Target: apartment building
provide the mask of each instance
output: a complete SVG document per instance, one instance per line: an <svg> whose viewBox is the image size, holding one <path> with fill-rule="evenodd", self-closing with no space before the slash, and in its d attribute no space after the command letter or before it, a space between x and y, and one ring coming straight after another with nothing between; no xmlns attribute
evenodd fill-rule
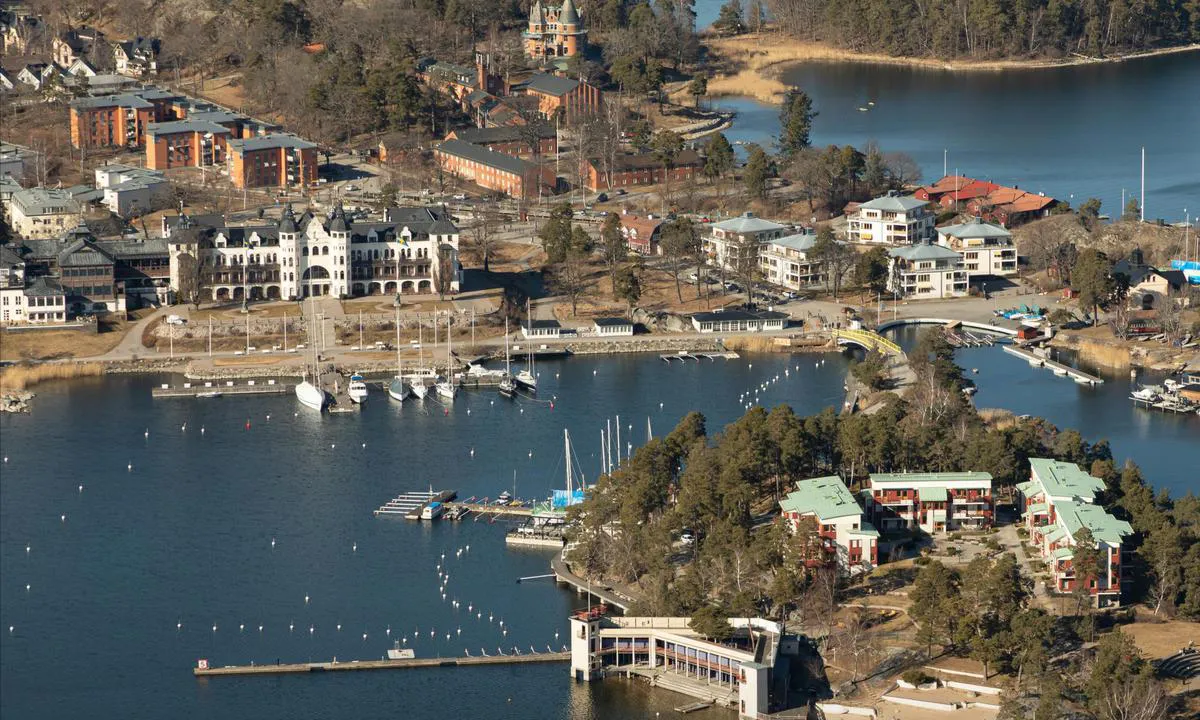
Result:
<svg viewBox="0 0 1200 720"><path fill-rule="evenodd" d="M540 191L552 192L557 181L552 168L537 165L516 157L493 151L487 148L460 140L446 140L433 151L439 164L444 171L473 182L484 188L505 193L515 198L536 197Z"/></svg>
<svg viewBox="0 0 1200 720"><path fill-rule="evenodd" d="M968 274L962 267L962 256L953 250L925 241L915 245L893 248L889 252L889 266L888 289L902 297L917 299L940 299L966 296L968 292Z"/></svg>
<svg viewBox="0 0 1200 720"><path fill-rule="evenodd" d="M660 244L661 230L664 219L651 215L641 216L623 210L619 217L621 234L629 250L644 256L655 256L663 254Z"/></svg>
<svg viewBox="0 0 1200 720"><path fill-rule="evenodd" d="M809 567L835 563L843 572L854 573L869 570L878 564L878 546L879 532L866 518L862 509L839 476L827 476L797 482L796 489L780 501L781 516L793 533L805 532L810 539L804 561Z"/></svg>
<svg viewBox="0 0 1200 720"><path fill-rule="evenodd" d="M161 172L114 163L95 168L95 187L103 192L102 203L114 213L123 217L147 213L160 209L169 202L170 186Z"/></svg>
<svg viewBox="0 0 1200 720"><path fill-rule="evenodd" d="M565 118L572 118L594 112L600 108L602 103L602 93L598 87L584 81L543 73L535 73L522 81L511 85L511 94L522 94L536 99L539 113L546 118L552 118L560 114Z"/></svg>
<svg viewBox="0 0 1200 720"><path fill-rule="evenodd" d="M182 99L181 95L153 87L117 94L78 98L69 102L69 116L72 147L77 148L131 148L144 146L146 128L151 123L178 119L177 103Z"/></svg>
<svg viewBox="0 0 1200 720"><path fill-rule="evenodd" d="M303 187L316 182L318 164L317 145L285 132L238 139L231 139L226 142L227 171L231 182L237 188L272 187Z"/></svg>
<svg viewBox="0 0 1200 720"><path fill-rule="evenodd" d="M796 290L820 283L824 278L821 263L811 258L810 253L816 241L816 233L810 230L804 231L767 241L760 246L760 269L762 277L772 284Z"/></svg>
<svg viewBox="0 0 1200 720"><path fill-rule="evenodd" d="M65 296L61 286L52 278L36 277L26 278L24 258L13 249L6 245L0 247L0 325L49 324L65 322Z"/></svg>
<svg viewBox="0 0 1200 720"><path fill-rule="evenodd" d="M937 229L937 243L962 255L962 267L967 273L969 280L979 277L995 276L1000 277L1016 275L1018 270L1017 252L1011 233L1001 225L985 221L977 216L968 222L944 226Z"/></svg>
<svg viewBox="0 0 1200 720"><path fill-rule="evenodd" d="M200 120L183 120L149 124L146 129L146 167L155 170L165 170L181 167L224 167L226 163L228 141L232 136L229 128L212 122Z"/></svg>
<svg viewBox="0 0 1200 720"><path fill-rule="evenodd" d="M874 525L885 532L896 530L920 530L930 534L965 529L980 529L990 527L994 519L992 476L984 472L951 472L947 473L876 473L870 475L865 493L867 516Z"/></svg>
<svg viewBox="0 0 1200 720"><path fill-rule="evenodd" d="M1134 532L1128 523L1115 517L1095 503L1096 496L1105 489L1103 482L1071 463L1041 458L1030 458L1030 480L1017 486L1022 517L1029 532L1029 542L1051 568L1055 589L1059 592L1073 592L1078 581L1072 561L1077 547L1076 537L1083 528L1090 532L1101 559L1099 576L1089 579L1089 591L1098 607L1112 607L1120 605L1124 539Z"/></svg>
<svg viewBox="0 0 1200 720"><path fill-rule="evenodd" d="M790 226L757 217L751 212L746 212L740 216L712 224L710 234L702 239L704 251L707 255L709 264L719 267L733 268L744 267L748 264L758 265L761 246L766 243L793 234Z"/></svg>
<svg viewBox="0 0 1200 720"><path fill-rule="evenodd" d="M889 191L887 195L872 200L859 205L856 212L848 218L847 238L850 242L893 245L910 245L933 237L935 215L930 209L928 201L902 195L896 191Z"/></svg>

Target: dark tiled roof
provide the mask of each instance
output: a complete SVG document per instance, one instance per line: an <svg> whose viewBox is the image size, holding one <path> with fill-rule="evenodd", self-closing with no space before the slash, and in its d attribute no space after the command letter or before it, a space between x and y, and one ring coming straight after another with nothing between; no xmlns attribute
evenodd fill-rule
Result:
<svg viewBox="0 0 1200 720"><path fill-rule="evenodd" d="M772 320L785 319L789 317L787 313L775 311L749 311L737 309L696 313L691 317L700 322L766 320Z"/></svg>
<svg viewBox="0 0 1200 720"><path fill-rule="evenodd" d="M601 317L593 319L594 324L598 326L613 327L632 325L632 321L623 318L609 317Z"/></svg>
<svg viewBox="0 0 1200 720"><path fill-rule="evenodd" d="M114 264L114 258L104 249L94 242L81 239L71 243L59 253L58 262L59 267L86 266L109 265Z"/></svg>
<svg viewBox="0 0 1200 720"><path fill-rule="evenodd" d="M484 147L459 140L447 140L437 147L438 151L449 155L476 162L483 165L514 174L521 175L528 172L533 166L529 163L519 158L490 150Z"/></svg>
<svg viewBox="0 0 1200 720"><path fill-rule="evenodd" d="M551 319L544 320L532 320L526 324L526 329L558 329L562 327L558 320Z"/></svg>
<svg viewBox="0 0 1200 720"><path fill-rule="evenodd" d="M622 171L644 169L657 169L662 167L663 163L654 153L643 153L641 154L619 154L615 156L614 171ZM694 151L687 148L678 153L672 164L673 167L685 167L700 164L700 156Z"/></svg>
<svg viewBox="0 0 1200 720"><path fill-rule="evenodd" d="M39 276L32 281L24 290L25 296L38 297L52 297L65 295L63 288L58 279L44 276Z"/></svg>
<svg viewBox="0 0 1200 720"><path fill-rule="evenodd" d="M469 128L453 131L456 139L473 144L482 145L497 143L521 141L528 137L530 132L534 132L539 139L547 139L556 137L556 132L553 126L547 123L537 123L526 129L516 126L508 126L485 128Z"/></svg>
<svg viewBox="0 0 1200 720"><path fill-rule="evenodd" d="M214 122L202 120L191 119L187 120L156 123L149 123L146 127L146 133L154 136L184 133L199 133L228 134L231 130Z"/></svg>
<svg viewBox="0 0 1200 720"><path fill-rule="evenodd" d="M535 73L518 86L522 88L544 94L555 96L564 96L579 87L580 83L576 80L540 73Z"/></svg>
<svg viewBox="0 0 1200 720"><path fill-rule="evenodd" d="M314 144L289 133L276 133L244 139L233 139L228 141L229 148L243 152L276 148L288 148L305 149L318 147Z"/></svg>

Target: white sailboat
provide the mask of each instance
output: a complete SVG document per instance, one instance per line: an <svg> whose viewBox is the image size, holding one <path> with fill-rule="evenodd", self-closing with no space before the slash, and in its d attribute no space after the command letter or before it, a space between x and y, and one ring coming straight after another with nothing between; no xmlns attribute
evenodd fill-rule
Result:
<svg viewBox="0 0 1200 720"><path fill-rule="evenodd" d="M303 381L295 387L295 395L302 405L321 412L329 402L329 396L319 385L319 373L317 368L315 343L311 338L312 333L310 327L310 342L313 346L313 365L311 369L305 365ZM312 379L317 383L310 381L310 371ZM312 317L315 323L315 312Z"/></svg>
<svg viewBox="0 0 1200 720"><path fill-rule="evenodd" d="M447 324L447 365L445 377L436 383L436 391L439 396L446 400L453 400L457 393L458 387L454 380L453 373L453 366L451 345L452 341L451 334L451 323L448 317Z"/></svg>
<svg viewBox="0 0 1200 720"><path fill-rule="evenodd" d="M418 399L423 400L427 397L429 391L429 387L425 380L423 364L423 340L422 327L420 324L418 314L418 346L419 352L418 367L414 375L410 376L412 394Z"/></svg>
<svg viewBox="0 0 1200 720"><path fill-rule="evenodd" d="M350 381L347 387L347 393L350 399L354 402L360 404L366 401L369 395L369 390L362 375L357 372L351 375Z"/></svg>
<svg viewBox="0 0 1200 720"><path fill-rule="evenodd" d="M388 386L388 395L392 398L403 403L409 392L409 388L404 379L402 369L399 314L399 309L397 306L396 313L396 322L397 375L391 380Z"/></svg>
<svg viewBox="0 0 1200 720"><path fill-rule="evenodd" d="M499 384L499 392L501 396L511 398L515 396L517 389L517 384L511 373L511 364L509 350L509 331L508 320L506 316L505 323L505 358L506 362L505 373Z"/></svg>
<svg viewBox="0 0 1200 720"><path fill-rule="evenodd" d="M526 367L517 374L515 378L518 383L532 391L536 392L537 386L537 378L535 370L535 363L533 349L533 344L528 345L527 363ZM530 303L527 301L527 322L532 328L532 316Z"/></svg>

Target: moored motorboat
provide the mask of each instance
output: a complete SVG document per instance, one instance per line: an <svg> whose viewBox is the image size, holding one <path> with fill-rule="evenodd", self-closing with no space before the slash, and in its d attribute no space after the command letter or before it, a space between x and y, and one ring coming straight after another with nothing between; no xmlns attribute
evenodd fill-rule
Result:
<svg viewBox="0 0 1200 720"><path fill-rule="evenodd" d="M366 401L369 395L369 391L362 376L355 372L351 377L347 389L347 393L350 399L356 403L362 403Z"/></svg>

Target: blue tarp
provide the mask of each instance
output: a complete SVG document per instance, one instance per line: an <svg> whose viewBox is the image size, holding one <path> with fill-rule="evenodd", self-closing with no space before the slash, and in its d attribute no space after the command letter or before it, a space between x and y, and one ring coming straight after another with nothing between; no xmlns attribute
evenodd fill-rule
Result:
<svg viewBox="0 0 1200 720"><path fill-rule="evenodd" d="M569 493L565 490L559 490L555 489L552 495L552 507L560 508L582 503L584 499L584 494L583 490L576 490Z"/></svg>

